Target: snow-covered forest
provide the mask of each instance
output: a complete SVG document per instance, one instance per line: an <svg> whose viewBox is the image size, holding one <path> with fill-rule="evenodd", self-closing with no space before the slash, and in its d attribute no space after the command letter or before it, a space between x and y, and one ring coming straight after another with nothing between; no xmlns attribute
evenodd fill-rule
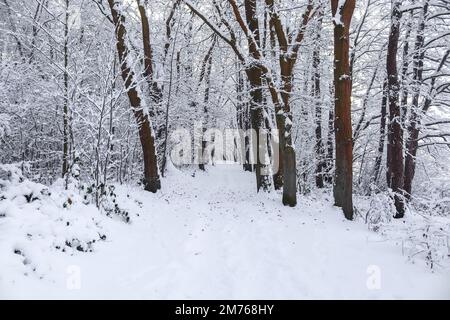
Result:
<svg viewBox="0 0 450 320"><path fill-rule="evenodd" d="M276 299L346 298L369 299L429 298L450 299L450 0L0 0L0 298Z"/></svg>

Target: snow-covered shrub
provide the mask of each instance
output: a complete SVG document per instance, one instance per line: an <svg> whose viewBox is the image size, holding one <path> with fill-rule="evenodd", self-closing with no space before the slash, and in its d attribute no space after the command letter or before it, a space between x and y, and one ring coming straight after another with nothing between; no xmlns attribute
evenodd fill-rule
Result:
<svg viewBox="0 0 450 320"><path fill-rule="evenodd" d="M103 192L100 204L102 209L103 209L107 216L112 216L114 215L119 217L128 224L130 220L129 212L121 208L118 203L117 199L117 195L115 192L115 188L113 185L109 185Z"/></svg>
<svg viewBox="0 0 450 320"><path fill-rule="evenodd" d="M428 188L429 192L423 192L414 196L408 204L410 215L403 225L399 227L399 233L402 237L404 253L410 261L414 262L418 259L425 261L427 266L432 270L436 267L440 267L444 264L450 262L450 225L448 218L450 211L450 194L447 185L440 184L436 179L431 183L424 183Z"/></svg>
<svg viewBox="0 0 450 320"><path fill-rule="evenodd" d="M103 226L102 217L94 205L85 205L80 194L72 189L64 190L63 185L64 181L60 181L49 188L44 185L31 181L25 178L21 169L22 165L8 164L10 165L0 165L0 221L2 228L2 241L0 241L0 269L10 268L12 270L18 270L24 274L28 274L32 271L42 277L49 271L50 266L49 262L42 259L43 252L54 251L60 251L73 254L78 251L87 252L93 251L95 243L106 239L106 232Z"/></svg>
<svg viewBox="0 0 450 320"><path fill-rule="evenodd" d="M371 197L369 208L366 213L365 217L365 221L369 229L376 232L380 230L383 225L390 222L395 213L395 209L394 202L391 196L385 193L376 193Z"/></svg>
<svg viewBox="0 0 450 320"><path fill-rule="evenodd" d="M365 221L369 229L380 234L388 240L394 241L402 244L402 253L411 263L422 262L429 268L433 270L434 268L446 266L450 261L450 249L449 245L450 233L450 225L447 218L443 217L442 212L437 213L433 204L438 202L431 201L427 198L421 202L419 198L415 198L410 202L406 202L406 215L404 219L392 219L396 211L392 193L384 192L377 190L372 185L372 194L368 198L361 199L357 203L360 207L359 211L366 212L365 217Z"/></svg>
<svg viewBox="0 0 450 320"><path fill-rule="evenodd" d="M403 251L410 261L414 262L418 259L422 259L431 270L437 267L442 267L445 262L448 262L450 255L450 245L449 241L450 235L450 224L446 224L441 221L428 217L423 217L423 220L418 220L405 227L401 232L403 239Z"/></svg>
<svg viewBox="0 0 450 320"><path fill-rule="evenodd" d="M450 189L448 186L448 180L444 179L438 179L436 178L431 181L424 181L421 185L416 187L417 191L412 198L411 205L417 210L421 212L425 212L430 215L437 216L450 216Z"/></svg>
<svg viewBox="0 0 450 320"><path fill-rule="evenodd" d="M115 186L111 185L106 186L102 184L98 187L93 183L88 185L86 184L79 187L83 197L83 202L86 204L95 204L99 209L104 214L109 217L117 217L124 222L129 223L130 221L130 216L128 211L122 208L119 204L117 200L117 195L115 191Z"/></svg>
<svg viewBox="0 0 450 320"><path fill-rule="evenodd" d="M423 263L432 270L438 267L445 268L450 267L450 223L445 218L422 214L410 207L408 210L408 215L403 219L393 219L388 223L380 223L375 231L383 235L386 239L397 242L402 245L402 254L412 263Z"/></svg>
<svg viewBox="0 0 450 320"><path fill-rule="evenodd" d="M24 202L30 203L44 198L51 195L47 187L41 184L30 181L25 178L22 171L27 169L29 165L23 164L8 164L6 165L0 165L0 199L3 200L9 199L21 202L26 201Z"/></svg>
<svg viewBox="0 0 450 320"><path fill-rule="evenodd" d="M76 156L73 163L69 168L68 172L62 182L62 178L57 184L62 185L68 190L72 190L72 193L79 193L82 199L82 203L86 205L94 205L103 213L110 217L118 217L127 223L130 222L129 213L120 207L117 201L117 196L115 192L115 187L112 185L106 185L102 182L97 186L96 182L88 183L83 183L80 181L81 173L81 169L78 164L79 160L79 156ZM70 195L63 204L64 208L71 206L73 201Z"/></svg>

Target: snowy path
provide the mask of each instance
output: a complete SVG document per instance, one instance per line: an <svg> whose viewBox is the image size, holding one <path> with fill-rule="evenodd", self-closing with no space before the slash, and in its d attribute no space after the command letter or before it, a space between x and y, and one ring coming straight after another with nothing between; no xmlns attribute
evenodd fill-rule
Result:
<svg viewBox="0 0 450 320"><path fill-rule="evenodd" d="M125 197L127 193L143 202L140 216L134 218L131 226L112 220L108 226L110 235L107 241L96 245L94 253L76 253L72 256L55 251L45 258L51 261L52 271L48 278L40 280L31 276L19 278L0 287L0 298L168 298L177 299L204 298L215 299L276 298L450 298L450 273L444 270L434 274L427 271L424 266L409 264L401 253L401 245L384 241L377 235L368 231L362 223L345 221L339 211L321 194L320 201L301 197L297 208L283 208L276 193L255 195L253 176L242 172L238 166L221 166L206 173L197 173L196 177L178 173L168 177L162 193L155 195L123 187L120 191ZM66 285L71 265L79 267L81 288L69 290ZM368 288L368 269L380 271L380 289Z"/></svg>

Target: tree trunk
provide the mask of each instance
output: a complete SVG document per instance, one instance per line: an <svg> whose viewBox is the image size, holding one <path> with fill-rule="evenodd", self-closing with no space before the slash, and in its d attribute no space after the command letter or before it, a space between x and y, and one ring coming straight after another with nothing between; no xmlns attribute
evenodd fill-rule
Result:
<svg viewBox="0 0 450 320"><path fill-rule="evenodd" d="M334 115L333 108L331 106L329 109L328 118L328 122L327 145L326 161L325 162L326 166L325 171L326 173L324 178L326 183L331 184L333 181L333 173L332 175L333 167L333 159L334 147L333 143L334 137Z"/></svg>
<svg viewBox="0 0 450 320"><path fill-rule="evenodd" d="M268 190L270 184L267 173L263 171L267 169L267 168L263 162L265 157L263 155L266 149L266 143L261 142L260 135L261 131L264 127L264 123L263 103L261 70L257 65L246 70L251 89L250 114L252 130L253 128L256 132L256 141L252 141L252 143L256 143L256 155L253 155L255 163L254 166L256 175L257 187L257 191L264 190Z"/></svg>
<svg viewBox="0 0 450 320"><path fill-rule="evenodd" d="M212 66L212 58L213 52L216 42L216 36L214 33L212 43L209 49L202 62L200 71L200 75L197 92L203 82L205 82L204 94L203 103L203 109L202 111L204 119L203 120L203 135L207 130L205 126L208 122L208 106L210 90L210 77ZM203 160L204 151L206 150L207 142L202 139L201 144L199 159L199 169L205 172L205 164Z"/></svg>
<svg viewBox="0 0 450 320"><path fill-rule="evenodd" d="M148 18L146 10L142 0L136 0L141 19L142 35L144 54L144 75L146 80L148 84L149 92L152 100L155 104L155 108L157 111L160 106L162 99L162 93L156 81L154 81L153 62L153 51L151 46L150 37L150 30Z"/></svg>
<svg viewBox="0 0 450 320"><path fill-rule="evenodd" d="M155 142L148 114L144 112L136 86L135 76L133 72L127 64L128 48L125 42L126 36L125 17L115 9L116 0L108 0L109 5L115 26L116 38L117 38L116 47L119 58L121 70L121 74L133 112L139 127L139 136L143 152L144 164L144 177L143 181L145 190L155 193L161 188L158 170L155 146Z"/></svg>
<svg viewBox="0 0 450 320"><path fill-rule="evenodd" d="M237 74L238 79L236 85L237 98L238 102L237 107L237 118L238 128L246 132L250 129L249 116L249 110L248 103L243 100L243 95L245 90L245 86L244 79L241 72L238 69ZM246 134L243 141L240 143L243 144L243 148L241 147L243 154L241 155L242 159L243 170L251 172L253 169L252 165L250 162L250 154L251 150L250 141L250 137ZM239 69L241 63L237 62L237 68Z"/></svg>
<svg viewBox="0 0 450 320"><path fill-rule="evenodd" d="M394 193L394 198L396 210L395 218L402 218L404 215L404 204L402 194L401 196L404 180L403 145L403 130L400 123L401 117L399 98L399 83L397 65L397 60L398 42L400 33L401 5L401 1L396 0L392 3L391 26L388 43L387 66L388 87L387 85L389 112L388 137L387 160L387 183Z"/></svg>
<svg viewBox="0 0 450 320"><path fill-rule="evenodd" d="M296 157L292 139L292 115L290 107L290 95L292 91L292 84L293 76L292 74L294 61L289 57L279 57L283 62L281 65L281 78L283 82L283 91L281 95L283 102L283 109L281 115L283 118L281 122L281 129L279 133L280 140L280 144L282 147L280 157L282 157L283 167L283 199L282 201L284 205L288 205L292 207L296 206L297 201L296 196L297 190L296 177L297 179L296 168Z"/></svg>
<svg viewBox="0 0 450 320"><path fill-rule="evenodd" d="M158 161L161 169L162 176L164 176L165 162L164 154L165 142L165 124L163 120L164 118L162 107L163 92L154 79L153 56L153 51L150 39L150 29L149 22L145 5L147 4L147 0L136 0L141 20L142 37L144 54L143 62L144 66L144 70L143 74L146 80L148 88L148 92L152 105L148 107L150 117L155 119L156 125L154 125L152 129L157 131L155 144L157 144L157 153L159 157ZM157 140L160 143L156 143Z"/></svg>
<svg viewBox="0 0 450 320"><path fill-rule="evenodd" d="M69 129L69 120L68 99L69 101L68 92L68 44L69 4L69 0L65 0L65 10L64 37L64 76L63 74L64 82L64 91L63 114L63 153L62 174L63 178L68 172L69 166ZM66 187L67 189L67 182Z"/></svg>
<svg viewBox="0 0 450 320"><path fill-rule="evenodd" d="M401 83L401 121L402 127L404 127L408 109L408 95L409 91L408 84L409 84L407 79L410 59L409 58L409 40L411 32L413 19L413 12L411 12L410 17L406 26L405 38L403 47L402 60Z"/></svg>
<svg viewBox="0 0 450 320"><path fill-rule="evenodd" d="M283 187L283 166L284 168L283 159L283 149L281 141L282 136L279 131L279 135L280 142L279 140L278 161L278 169L273 175L274 186L275 190L281 190ZM276 36L275 27L273 19L269 19L269 37L270 41L269 41L273 59L276 59ZM277 105L275 111L275 119L278 131L284 126L283 121L283 115L279 114L282 110L281 111L281 106ZM269 9L273 8L273 4L268 4Z"/></svg>
<svg viewBox="0 0 450 320"><path fill-rule="evenodd" d="M409 124L408 129L408 138L406 144L407 153L406 151L404 174L404 185L403 187L406 199L409 200L411 196L412 186L415 173L417 149L418 149L418 143L420 119L419 101L421 88L423 79L423 74L424 56L425 52L424 47L424 33L426 20L428 12L428 7L429 1L426 0L422 12L416 36L414 56L413 59L414 63L413 68L413 97Z"/></svg>
<svg viewBox="0 0 450 320"><path fill-rule="evenodd" d="M316 162L315 177L316 185L319 189L324 187L324 170L326 165L325 162L324 148L322 138L322 113L320 81L320 58L321 36L323 14L323 10L320 10L319 13L317 31L315 39L315 46L313 54L313 70L314 72L312 81L313 83L313 94L315 102L315 119L316 125L315 130L316 146L315 144L316 154Z"/></svg>
<svg viewBox="0 0 450 320"><path fill-rule="evenodd" d="M282 179L278 182L283 183L283 204L288 205L292 207L296 205L297 184L296 159L295 151L292 138L292 127L293 121L290 103L290 99L293 87L293 77L294 67L297 61L299 48L304 36L306 26L310 20L313 9L313 4L310 0L302 17L302 22L294 40L285 32L280 18L275 9L273 0L266 0L265 3L269 10L271 18L271 28L277 36L280 49L279 60L281 75L282 89L281 93L282 103L282 109L278 100L277 93L271 93L275 108L277 125L279 132L279 143L280 164L282 176L275 176L276 179Z"/></svg>
<svg viewBox="0 0 450 320"><path fill-rule="evenodd" d="M250 113L252 128L257 131L256 138L256 147L257 153L254 157L255 163L255 169L257 185L257 190L269 190L270 182L267 170L267 166L264 162L264 155L267 148L265 143L261 142L260 135L265 123L264 118L263 93L262 88L262 71L260 67L255 64L246 69L246 73L249 80L251 100L250 105ZM245 11L247 24L257 43L259 45L260 41L259 30L259 22L257 18L256 7L256 0L245 0ZM256 59L260 59L256 48L249 44L249 50L252 57Z"/></svg>
<svg viewBox="0 0 450 320"><path fill-rule="evenodd" d="M372 179L374 183L377 183L379 177L384 149L386 129L387 102L387 78L383 83L381 108L380 115L381 113L380 122L380 131L378 147L378 152L377 156L375 160L374 171Z"/></svg>
<svg viewBox="0 0 450 320"><path fill-rule="evenodd" d="M342 207L345 217L351 221L353 217L352 188L352 134L351 111L351 84L349 60L349 33L350 25L355 5L355 0L347 0L343 4L338 0L331 0L332 12L334 19L334 59L335 63L334 74L335 96L335 139L336 143L335 150L335 178L333 191L336 206Z"/></svg>

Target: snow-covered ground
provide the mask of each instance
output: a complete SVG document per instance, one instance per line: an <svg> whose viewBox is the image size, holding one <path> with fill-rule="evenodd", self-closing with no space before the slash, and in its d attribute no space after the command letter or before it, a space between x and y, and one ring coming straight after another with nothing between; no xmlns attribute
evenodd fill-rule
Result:
<svg viewBox="0 0 450 320"><path fill-rule="evenodd" d="M279 194L256 194L254 178L251 173L244 173L239 166L221 165L204 172L188 173L172 169L163 182L163 191L155 195L142 191L137 187L117 186L118 202L130 212L131 223L127 224L119 219L111 219L97 212L95 206L82 204L79 196L71 195L73 203L63 205L67 196L53 192L43 200L14 202L11 195L0 201L0 245L0 298L65 298L208 299L239 299L388 298L450 298L450 270L443 268L430 272L424 264L411 264L402 253L402 243L384 239L360 221L347 222L326 193L300 198L297 208L282 207ZM89 247L93 252L82 252L75 249L76 245L63 251L58 243L74 238L73 230L85 230L85 239L100 238ZM38 235L30 234L35 227ZM82 248L87 249L86 244L81 241ZM103 232L107 237L102 241Z"/></svg>

